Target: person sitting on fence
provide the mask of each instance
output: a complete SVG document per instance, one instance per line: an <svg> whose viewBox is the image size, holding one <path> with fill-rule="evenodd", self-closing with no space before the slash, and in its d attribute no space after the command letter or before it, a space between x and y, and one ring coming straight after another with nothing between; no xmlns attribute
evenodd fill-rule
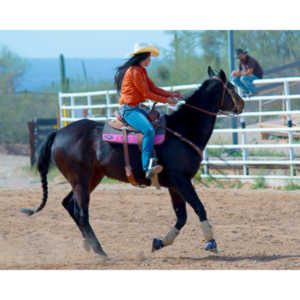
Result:
<svg viewBox="0 0 300 300"><path fill-rule="evenodd" d="M142 146L142 165L146 178L150 179L153 175L161 172L163 168L162 166L156 163L154 158L151 159L154 148L154 143L155 131L150 121L148 120L146 111L139 107L139 105L149 99L158 102L172 104L176 104L179 102L174 98L182 98L182 95L178 92L170 92L157 87L148 76L145 68L150 64L151 56L155 57L159 55L159 51L156 47L143 43L135 44L134 51L131 56L122 66L118 67L115 76L115 83L117 90L121 95L119 102L121 105L120 113L123 119L131 126L142 132L144 135Z"/></svg>
<svg viewBox="0 0 300 300"><path fill-rule="evenodd" d="M257 60L252 57L244 50L240 48L236 50L237 58L239 59L239 63L238 70L233 71L231 75L233 81L237 86L241 88L244 96L253 96L256 92L256 88L253 83L254 80L263 78L263 70Z"/></svg>

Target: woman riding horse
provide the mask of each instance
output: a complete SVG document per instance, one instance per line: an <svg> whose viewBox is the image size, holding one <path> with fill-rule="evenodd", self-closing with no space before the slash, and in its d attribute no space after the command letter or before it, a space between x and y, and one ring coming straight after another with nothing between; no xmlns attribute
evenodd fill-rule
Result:
<svg viewBox="0 0 300 300"><path fill-rule="evenodd" d="M159 50L155 47L142 43L140 44L136 44L131 58L118 68L115 77L115 82L118 92L121 92L121 98L118 100L121 105L121 116L128 124L144 134L142 146L142 164L146 178L150 179L153 175L161 172L163 168L162 166L157 164L155 158L150 157L153 155L155 131L150 121L148 120L146 111L139 107L139 105L148 99L158 102L172 104L177 104L177 100L173 97L182 98L181 94L178 92L169 92L159 88L152 82L148 76L145 68L150 64L151 56L155 57L159 55Z"/></svg>
<svg viewBox="0 0 300 300"><path fill-rule="evenodd" d="M217 245L203 204L196 192L191 180L198 172L202 158L201 152L206 146L213 131L217 115L220 110L229 111L238 114L243 111L244 103L232 84L228 82L225 74L222 70L216 75L209 66L208 72L209 76L195 92L186 99L186 103L180 106L178 110L166 116L166 125L168 129L164 143L155 147L158 160L164 167L163 171L157 175L160 185L168 189L177 221L163 239L153 239L152 250L158 250L172 244L187 221L186 203L190 205L199 218L200 224L205 240L205 250L217 252ZM89 221L89 213L90 195L105 176L125 182L129 182L125 170L124 153L122 145L109 143L103 139L103 133L104 123L84 119L73 123L49 135L42 145L37 165L41 178L43 190L42 204L35 210L24 209L24 213L31 215L42 210L46 204L48 198L47 177L51 160L55 162L56 166L68 181L72 188L63 200L62 205L68 212L81 232L86 246L91 248L102 257L106 255ZM137 183L150 186L151 181L146 178L140 158L132 161L132 169ZM133 157L139 157L140 151L136 145L129 145L129 154ZM133 68L140 70L142 75L143 66ZM129 111L129 120L134 119ZM195 240L200 239L196 233ZM132 111L139 111L135 107Z"/></svg>

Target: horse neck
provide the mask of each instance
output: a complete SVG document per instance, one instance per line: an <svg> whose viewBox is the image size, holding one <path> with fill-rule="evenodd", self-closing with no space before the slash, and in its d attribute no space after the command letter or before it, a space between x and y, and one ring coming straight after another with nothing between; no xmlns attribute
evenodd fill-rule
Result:
<svg viewBox="0 0 300 300"><path fill-rule="evenodd" d="M179 109L167 118L167 126L183 135L186 138L190 140L203 150L208 142L212 134L216 120L216 116L214 116L201 112L189 107L182 105ZM188 101L186 102L194 106L198 103L197 106L207 111L216 113L218 110L218 100L221 95L218 94L208 98L206 93L201 93L197 99L197 101Z"/></svg>

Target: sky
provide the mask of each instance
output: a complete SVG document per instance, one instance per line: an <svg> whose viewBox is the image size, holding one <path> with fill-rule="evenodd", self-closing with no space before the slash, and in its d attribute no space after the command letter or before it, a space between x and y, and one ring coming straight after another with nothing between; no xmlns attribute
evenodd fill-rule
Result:
<svg viewBox="0 0 300 300"><path fill-rule="evenodd" d="M146 42L155 45L161 49L167 48L172 37L163 30L0 30L0 46L6 46L12 51L22 57L31 58L50 58L57 57L62 53L69 58L123 58L132 52L135 43Z"/></svg>
<svg viewBox="0 0 300 300"><path fill-rule="evenodd" d="M1 7L0 30L0 46L4 45L22 57L33 58L49 58L56 57L61 53L70 58L124 58L132 51L135 43L140 42L152 43L160 48L167 48L172 37L166 34L166 30L183 29L188 30L253 29L299 29L300 24L297 10L289 9L296 3L290 0L285 0L285 5L272 3L272 7L260 0L251 0L251 6L247 6L247 14L240 13L235 0L217 1L200 1L186 0L182 2L176 2L169 0L154 0L147 2L127 0L123 1L116 0L110 1L89 0L68 2L59 0L43 1L30 0L24 1L9 0L4 2ZM294 3L289 7L288 2Z"/></svg>
<svg viewBox="0 0 300 300"><path fill-rule="evenodd" d="M183 29L187 30L254 29L299 29L300 24L297 10L290 9L288 3L292 0L286 0L284 5L272 3L272 7L260 0L252 0L251 5L247 7L247 14L239 13L239 8L233 0L207 2L187 0L180 2L176 2L169 0L153 0L149 3L129 0L123 1L116 0L110 1L88 0L73 2L55 0L49 1L40 1L32 0L22 1L10 0L3 3L1 7L0 30L0 46L4 45L21 56L27 58L49 58L56 57L61 53L70 58L124 58L132 51L135 43L140 42L152 43L160 48L167 48L172 37L166 34L166 30ZM266 14L271 9L272 13Z"/></svg>

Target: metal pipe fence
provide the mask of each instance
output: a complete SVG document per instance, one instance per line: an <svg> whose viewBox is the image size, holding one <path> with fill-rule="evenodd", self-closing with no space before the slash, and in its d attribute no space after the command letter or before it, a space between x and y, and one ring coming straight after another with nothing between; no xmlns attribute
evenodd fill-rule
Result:
<svg viewBox="0 0 300 300"><path fill-rule="evenodd" d="M300 124L293 127L293 121L298 114L300 117L300 110L292 110L292 103L300 100L300 94L293 94L290 90L290 83L296 83L300 84L300 77L287 77L282 78L255 80L254 85L261 85L273 83L282 83L283 93L280 95L260 95L244 98L246 104L256 101L260 103L266 103L272 101L281 101L286 105L281 105L282 110L268 111L246 111L238 116L239 128L235 129L229 128L216 128L213 135L222 135L231 134L235 132L240 135L240 143L236 145L229 143L225 143L213 144L211 141L204 150L202 166L202 176L226 179L251 179L261 177L268 179L300 179L297 175L297 166L300 171L300 158L296 152L300 146L295 140L295 137L300 137ZM110 118L114 118L114 110L119 110L119 104L113 98L117 96L117 92L113 90L81 93L59 93L59 97L60 126L62 127L71 122L81 119L84 115L91 120L100 121L104 121ZM265 128L261 128L256 124L252 124L250 129L246 119L251 117L271 117L275 118L282 117L286 118L287 124L282 126L277 124L268 127L267 122ZM262 133L286 135L286 139L287 143L269 143L259 142L253 143L249 142L249 134L261 134ZM219 154L218 159L213 159L216 155L209 152L222 151L224 152L228 150L239 150L238 159L221 158ZM164 87L165 90L181 91L194 90L200 86L200 84L193 84L189 85L183 85ZM262 160L258 157L251 158L252 154L250 151L261 151L262 148L270 153ZM255 166L258 171L263 167L273 174L250 174L250 167L252 171ZM287 150L286 160L274 155L280 150ZM288 174L278 174L272 170L276 167L288 170ZM164 108L167 114L172 108L166 104L158 103L158 107ZM215 168L220 170L220 166L227 170L219 174L210 172ZM233 174L229 167L240 167L239 174ZM225 118L221 114L218 118ZM151 105L150 101L145 105ZM85 114L81 113L85 110Z"/></svg>

